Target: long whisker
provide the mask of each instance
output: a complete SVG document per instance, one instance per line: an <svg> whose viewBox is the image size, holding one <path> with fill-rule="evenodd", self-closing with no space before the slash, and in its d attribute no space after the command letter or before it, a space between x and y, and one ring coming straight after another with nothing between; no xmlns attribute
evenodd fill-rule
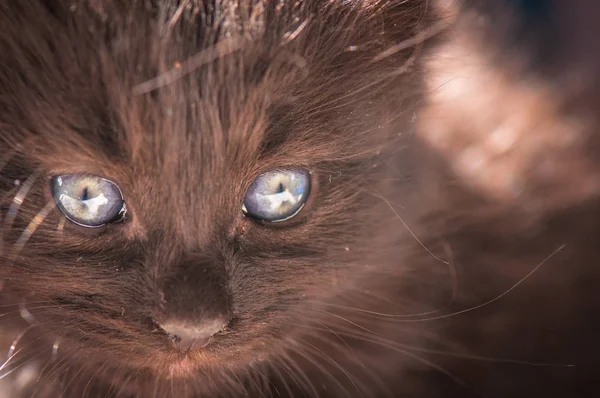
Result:
<svg viewBox="0 0 600 398"><path fill-rule="evenodd" d="M34 304L38 304L55 303L55 301L51 300L45 300L41 301L33 301L25 303L28 305ZM16 303L0 305L0 309L3 308L10 307L14 307L19 305L23 303L21 302L14 302Z"/></svg>
<svg viewBox="0 0 600 398"><path fill-rule="evenodd" d="M21 349L17 351L17 352L10 355L8 357L6 361L0 365L0 373L21 351Z"/></svg>
<svg viewBox="0 0 600 398"><path fill-rule="evenodd" d="M25 366L33 360L43 355L45 353L41 352L40 352L33 355L28 358L23 360L22 362L6 372L2 374L0 374L0 380L4 379L5 378L9 375Z"/></svg>
<svg viewBox="0 0 600 398"><path fill-rule="evenodd" d="M69 381L63 388L64 391L67 391L69 386L70 386L81 373L86 368L83 366L81 366L79 370L72 376L71 376ZM60 375L59 376L60 378Z"/></svg>
<svg viewBox="0 0 600 398"><path fill-rule="evenodd" d="M316 331L320 333L310 333L310 338L314 338L328 345L332 348L337 348L337 351L343 355L348 359L360 365L362 372L368 376L372 380L377 383L383 392L385 390L387 396L394 396L393 392L388 388L382 379L365 365L347 342L336 332L331 328L320 322L316 322L313 318L306 316L302 317L309 322L317 323L323 328L319 328L308 325L299 325L299 327L304 327L311 331ZM328 331L335 334L344 344L343 345L337 344L331 344L334 343L319 332Z"/></svg>
<svg viewBox="0 0 600 398"><path fill-rule="evenodd" d="M249 374L248 373L247 378L256 388L256 390L260 395L261 396L266 398L266 396L263 391L264 389L260 387L260 386L256 381L253 376ZM240 386L243 386L239 380L236 375L236 377ZM231 372L234 374L235 374L235 372Z"/></svg>
<svg viewBox="0 0 600 398"><path fill-rule="evenodd" d="M477 310L493 303L501 299L510 293L523 283L535 273L551 259L566 247L565 243L555 250L543 260L527 274L501 294L483 303L461 310L448 314L420 319L397 319L400 318L418 318L421 316L428 315L434 312L439 312L439 310L413 314L395 314L385 313L347 306L338 304L322 302L318 302L318 306L323 306L343 309L365 314L374 315L383 318L387 318L396 323L407 323L431 321L435 320L444 319ZM324 312L350 322L339 315L324 311ZM360 328L360 325L354 325Z"/></svg>
<svg viewBox="0 0 600 398"><path fill-rule="evenodd" d="M30 324L34 324L38 322L37 321L31 312L26 308L25 303L21 303L19 306L19 314L21 318Z"/></svg>
<svg viewBox="0 0 600 398"><path fill-rule="evenodd" d="M5 226L11 227L26 196L37 179L42 172L42 168L40 167L33 172L26 180L21 186L21 187L15 196L11 205L9 208L5 222L4 221Z"/></svg>
<svg viewBox="0 0 600 398"><path fill-rule="evenodd" d="M42 210L40 210L28 225L14 245L16 249L14 255L17 256L21 251L26 243L30 238L36 230L43 222L49 214L55 207L55 203L54 200L49 200Z"/></svg>
<svg viewBox="0 0 600 398"><path fill-rule="evenodd" d="M393 46L374 57L371 62L375 63L393 55L401 51L420 44L444 31L446 29L451 26L453 20L443 20L438 22L426 29L421 31L416 35Z"/></svg>
<svg viewBox="0 0 600 398"><path fill-rule="evenodd" d="M232 385L234 381L235 383L235 385L239 388L244 388L244 385L242 381L234 370L230 369L228 369L224 370L231 374L231 378L230 376L227 376L228 380L232 381ZM232 376L235 380L231 379Z"/></svg>
<svg viewBox="0 0 600 398"><path fill-rule="evenodd" d="M405 350L420 352L424 353L470 360L494 363L499 363L521 365L536 367L550 367L571 368L577 365L571 364L533 362L533 361L505 358L492 357L448 351L445 351L413 346L400 343L396 341L388 339L374 332L367 334L362 333L361 330L351 329L349 327L340 329L340 325L336 330L338 334L352 338L360 339L360 340L381 345L387 348L397 348Z"/></svg>
<svg viewBox="0 0 600 398"><path fill-rule="evenodd" d="M297 345L298 343L294 340L293 343L287 348L293 351L301 357L305 359L309 362L313 364L318 370L328 377L333 381L344 391L347 396L353 396L342 383L331 373L321 364L314 358L306 352L301 349L294 348L292 345ZM307 348L302 346L301 348Z"/></svg>
<svg viewBox="0 0 600 398"><path fill-rule="evenodd" d="M179 64L174 68L169 70L154 78L135 86L132 91L134 95L138 96L155 90L168 85L182 78L202 66L240 50L245 42L241 37L236 36L225 39L211 47L203 50Z"/></svg>
<svg viewBox="0 0 600 398"><path fill-rule="evenodd" d="M181 17L183 13L183 12L188 5L189 4L189 0L183 0L179 5L173 14L168 23L166 28L168 32L170 32Z"/></svg>
<svg viewBox="0 0 600 398"><path fill-rule="evenodd" d="M9 208L5 219L3 223L0 223L0 255L3 251L4 230L11 228L17 215L20 208L26 196L37 179L41 173L43 169L40 167L33 172L26 180L21 186L17 193L14 197L12 203Z"/></svg>
<svg viewBox="0 0 600 398"><path fill-rule="evenodd" d="M305 371L299 365L288 353L287 353L280 356L284 369L288 369L292 374L298 375L302 380L302 384L306 386L311 392L315 397L320 396L312 380L308 376ZM297 379L294 377L292 378L295 380ZM330 374L327 376L332 377ZM324 374L328 374L324 372Z"/></svg>
<svg viewBox="0 0 600 398"><path fill-rule="evenodd" d="M535 267L527 274L517 282L508 289L501 294L481 304L449 314L417 320L411 320L406 322L419 322L436 320L449 318L455 316L474 311L491 304L501 299L507 295L528 279L532 275L552 258L566 247L565 243L555 250Z"/></svg>
<svg viewBox="0 0 600 398"><path fill-rule="evenodd" d="M362 398L363 396L362 390L358 386L354 379L355 379L349 372L329 355L312 344L305 341L303 344L306 345L317 352L325 358L337 368L344 373L344 374L348 379Z"/></svg>
<svg viewBox="0 0 600 398"><path fill-rule="evenodd" d="M29 307L29 309L25 309L21 308L15 311L11 311L0 314L0 318L3 318L9 315L19 314L19 317L28 320L29 323L35 323L35 319L28 310L36 310L52 308L67 307L73 307L77 304L53 304L55 305L50 305L33 307ZM4 318L7 319L14 319L12 318ZM26 314L29 312L29 315Z"/></svg>
<svg viewBox="0 0 600 398"><path fill-rule="evenodd" d="M17 346L19 342L27 332L37 325L38 324L31 324L22 331L13 341L8 352L8 353L7 357L10 359L15 351L16 347ZM1 366L0 365L0 370L2 369L1 368L5 365Z"/></svg>
<svg viewBox="0 0 600 398"><path fill-rule="evenodd" d="M92 375L89 380L86 384L83 391L82 396L84 398L85 398L86 395L89 387L90 387L94 379L105 366L107 365L108 361L107 359L106 361L102 363Z"/></svg>
<svg viewBox="0 0 600 398"><path fill-rule="evenodd" d="M54 355L51 358L41 371L37 382L38 388L41 384L42 376L45 380L49 380L50 376L56 375L50 383L52 385L56 383L64 373L69 371L70 367L70 363L68 358L64 358L57 361ZM69 328L76 327L83 322L74 322L65 326L54 330L46 334L47 335L62 330ZM37 388L32 394L32 398L37 394L38 390ZM46 369L53 363L55 364L46 372ZM82 340L82 337L74 341L78 342ZM37 338L40 339L44 338L46 336L41 336Z"/></svg>
<svg viewBox="0 0 600 398"><path fill-rule="evenodd" d="M436 255L428 248L426 246L417 236L400 215L394 207L386 198L379 194L375 195L380 198L389 207L406 229L409 233L422 248L432 257L440 262L444 264L449 265L448 261L442 259Z"/></svg>

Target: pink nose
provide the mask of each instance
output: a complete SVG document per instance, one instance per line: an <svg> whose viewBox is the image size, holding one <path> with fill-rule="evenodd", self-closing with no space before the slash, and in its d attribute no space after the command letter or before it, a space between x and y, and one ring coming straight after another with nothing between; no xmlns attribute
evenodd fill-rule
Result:
<svg viewBox="0 0 600 398"><path fill-rule="evenodd" d="M160 325L163 330L169 334L175 346L179 351L184 352L201 348L207 344L210 337L222 330L226 327L227 321L223 318L219 317L205 320L199 323L187 323L176 320L170 320Z"/></svg>

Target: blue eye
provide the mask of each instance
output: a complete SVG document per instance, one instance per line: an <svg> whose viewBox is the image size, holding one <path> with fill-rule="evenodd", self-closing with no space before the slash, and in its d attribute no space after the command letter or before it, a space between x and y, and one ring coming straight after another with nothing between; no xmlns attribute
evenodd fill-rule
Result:
<svg viewBox="0 0 600 398"><path fill-rule="evenodd" d="M52 194L57 206L67 219L79 225L87 227L99 227L111 222L119 221L125 216L126 208L122 193L118 186L114 183L101 177L86 175L64 175L53 178L51 184Z"/></svg>
<svg viewBox="0 0 600 398"><path fill-rule="evenodd" d="M310 193L310 176L308 172L303 170L278 170L262 174L255 180L249 189L244 200L242 208L243 214L252 218L263 221L276 222L285 221L297 215L305 204Z"/></svg>

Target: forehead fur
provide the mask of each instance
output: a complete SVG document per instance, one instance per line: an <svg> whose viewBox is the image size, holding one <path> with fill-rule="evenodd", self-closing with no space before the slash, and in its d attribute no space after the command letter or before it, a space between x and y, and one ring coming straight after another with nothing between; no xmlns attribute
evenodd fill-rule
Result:
<svg viewBox="0 0 600 398"><path fill-rule="evenodd" d="M3 38L0 42L4 67L1 76L7 103L3 103L4 138L14 145L23 136L51 136L57 147L78 146L82 150L100 143L105 150L103 155L116 160L123 156L134 159L161 148L170 153L171 149L196 150L203 136L213 155L240 152L238 147L243 144L245 153L258 153L275 121L286 120L295 134L279 134L275 142L291 138L300 143L303 135L329 135L343 142L350 132L328 131L341 120L347 120L337 131L356 124L352 106L358 95L338 82L345 81L353 87L386 81L392 77L393 68L383 69L364 60L372 58L403 35L409 37L420 19L410 2L386 14L392 4L381 5L377 2L306 1L302 2L261 1L175 2L85 2L66 6L37 3L3 6ZM313 123L296 128L292 123L300 118L294 115L310 115ZM17 123L12 120L25 119L25 113L36 113L36 119ZM22 24L32 27L28 34L16 34ZM362 97L382 87L363 87ZM340 117L329 110L335 105L344 114ZM150 153L157 162L166 160L159 153ZM24 92L32 94L16 96L8 94Z"/></svg>
<svg viewBox="0 0 600 398"><path fill-rule="evenodd" d="M47 174L92 173L119 182L140 216L145 211L148 220L159 207L168 207L181 223L203 202L202 213L196 216L197 223L206 224L203 214L237 211L239 198L260 172L279 167L304 167L311 170L343 168L348 176L353 172L350 163L367 159L399 135L398 122L416 90L417 81L404 78L411 65L413 49L381 57L387 49L411 37L422 20L423 2L337 1L314 0L294 2L292 1L160 1L54 3L41 1L0 6L0 52L2 58L0 108L3 145L18 150L24 147L32 164L40 163ZM195 203L188 201L190 189L194 188ZM23 34L24 25L31 27Z"/></svg>

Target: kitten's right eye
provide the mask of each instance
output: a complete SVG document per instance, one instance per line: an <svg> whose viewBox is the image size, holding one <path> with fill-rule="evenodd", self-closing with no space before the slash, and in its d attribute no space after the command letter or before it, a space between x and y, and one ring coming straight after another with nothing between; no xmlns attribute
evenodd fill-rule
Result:
<svg viewBox="0 0 600 398"><path fill-rule="evenodd" d="M121 190L115 183L101 177L86 175L62 175L52 179L51 185L53 197L59 209L65 217L76 224L86 227L99 227L109 223L122 220L126 212L125 204Z"/></svg>
<svg viewBox="0 0 600 398"><path fill-rule="evenodd" d="M243 204L242 209L243 214L257 220L268 222L280 222L288 220L298 214L305 204L310 193L311 181L309 172L305 170L289 169L291 170L277 170L265 173L259 176L254 182L246 194Z"/></svg>

